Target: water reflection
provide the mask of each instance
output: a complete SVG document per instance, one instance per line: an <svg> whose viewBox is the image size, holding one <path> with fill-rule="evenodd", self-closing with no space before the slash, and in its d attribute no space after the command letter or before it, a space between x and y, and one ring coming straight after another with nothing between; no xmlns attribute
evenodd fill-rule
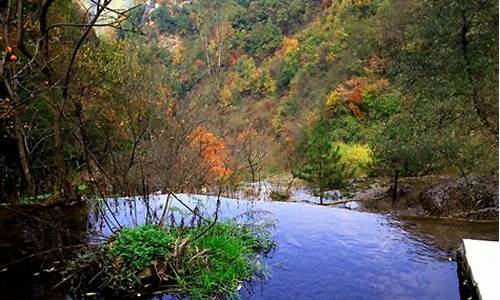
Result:
<svg viewBox="0 0 500 300"><path fill-rule="evenodd" d="M415 238L425 242L429 247L438 248L445 252L450 252L460 246L462 239L469 239L492 240L498 241L499 237L498 226L498 221L476 221L458 220L427 217L401 217L398 223L403 230L407 232Z"/></svg>
<svg viewBox="0 0 500 300"><path fill-rule="evenodd" d="M0 299L65 299L65 291L51 290L52 285L46 284L54 281L57 277L57 270L64 260L87 243L87 211L85 205L71 205L67 206L51 206L47 207L31 206L0 206Z"/></svg>
<svg viewBox="0 0 500 300"><path fill-rule="evenodd" d="M233 218L246 211L261 211L278 220L275 234L278 244L277 250L267 259L272 277L268 282L259 283L241 291L244 298L249 299L300 299L459 299L456 264L448 260L448 253L426 242L405 229L402 221L396 221L384 216L301 203L257 202L222 199L221 214L224 218ZM127 199L111 203L121 208L113 210L122 225L130 226L135 215L148 216L148 206L139 203L131 210ZM193 207L202 206L208 215L215 209L215 197L180 195L181 200ZM163 208L165 196L150 198L149 205L150 214L159 214ZM182 214L182 205L173 201L172 206L178 214ZM110 234L105 229L103 234Z"/></svg>
<svg viewBox="0 0 500 300"><path fill-rule="evenodd" d="M269 280L244 285L240 293L245 299L459 299L459 294L456 263L449 260L462 237L498 239L498 224L479 224L457 221L406 219L394 219L387 216L302 203L291 203L222 199L220 210L222 218L234 218L242 222L268 222L275 225L274 234L279 246L267 258L271 276ZM167 202L167 196L153 196L148 199L112 199L90 202L88 207L52 209L46 213L20 210L11 216L7 213L0 214L0 223L2 230L0 237L1 265L22 257L61 245L72 245L103 242L119 226L135 226L160 217L166 204L170 205L168 216L178 221L188 217L186 205L193 211L196 207L207 219L215 211L216 197L189 195L178 195L179 200L172 198ZM4 272L0 272L0 299L66 299L65 292L51 289L54 283L40 271L46 269L45 256L35 256ZM64 253L57 253L59 261L68 256ZM171 296L157 296L156 299L172 299ZM29 274L41 273L40 278Z"/></svg>

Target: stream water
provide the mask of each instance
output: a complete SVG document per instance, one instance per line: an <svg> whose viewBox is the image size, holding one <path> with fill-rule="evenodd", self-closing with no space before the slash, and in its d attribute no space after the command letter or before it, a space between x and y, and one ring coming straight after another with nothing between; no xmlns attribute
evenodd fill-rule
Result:
<svg viewBox="0 0 500 300"><path fill-rule="evenodd" d="M267 258L271 278L263 282L255 282L245 285L241 292L243 299L460 299L457 265L452 251L463 237L471 238L498 239L498 223L480 223L456 221L462 224L423 220L398 220L381 215L302 203L291 203L222 199L220 213L223 218L255 218L275 221L274 235L279 245ZM26 226L34 226L28 222L12 228L9 232L0 234L1 266L19 256L18 250L23 249L25 255L34 250L26 245L48 234L54 237L59 230L62 235L57 238L46 238L47 245L36 245L36 250L53 247L57 243L67 245L75 244L78 236L88 241L97 236L107 236L111 232L102 215L106 215L109 223L133 226L161 214L166 196L155 196L148 201L112 200L89 207L66 211L54 220L61 222L66 218L82 221L66 225L62 223L48 232L28 232ZM51 273L38 261L23 260L16 265L9 265L0 271L0 299L29 299L28 295L41 299L69 299L65 294L51 288L40 273ZM197 205L207 212L214 212L216 201L215 197L179 195L180 199L192 208ZM179 214L186 208L173 198L170 207ZM3 227L13 225L0 215L0 222ZM7 240L14 236L19 237L17 241ZM156 299L170 299L167 295Z"/></svg>

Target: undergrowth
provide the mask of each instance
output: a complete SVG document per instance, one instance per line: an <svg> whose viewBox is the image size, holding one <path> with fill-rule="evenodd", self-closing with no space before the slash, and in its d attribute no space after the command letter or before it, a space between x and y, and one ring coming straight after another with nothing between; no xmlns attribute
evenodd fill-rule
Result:
<svg viewBox="0 0 500 300"><path fill-rule="evenodd" d="M261 258L275 246L267 229L261 226L242 225L230 220L219 223L188 228L182 227L164 229L156 225L145 225L133 228L124 228L109 238L103 246L88 250L82 253L68 265L63 274L75 293L93 291L120 297L136 295L140 293L160 292L187 295L192 299L227 298L237 298L243 282L256 278L266 278L267 270Z"/></svg>

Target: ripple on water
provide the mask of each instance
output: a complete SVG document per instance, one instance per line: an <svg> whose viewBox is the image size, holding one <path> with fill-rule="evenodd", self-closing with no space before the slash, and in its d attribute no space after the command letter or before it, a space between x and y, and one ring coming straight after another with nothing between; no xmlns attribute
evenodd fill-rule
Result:
<svg viewBox="0 0 500 300"><path fill-rule="evenodd" d="M444 259L448 254L406 230L400 222L392 220L385 216L300 203L254 202L223 199L221 207L221 217L226 218L241 217L246 210L255 212L246 214L245 218L260 217L276 219L275 237L279 246L267 259L270 268L271 278L266 282L247 284L241 295L249 299L459 299L458 281L455 262ZM150 214L159 214L165 201L164 195L151 198L149 203L138 201L132 207L127 200L109 201L119 223L131 226L145 219L136 216L146 216L149 204ZM213 211L215 207L215 197L181 195L180 199L192 206L203 206L208 211ZM99 226L99 220L93 224L105 235L110 233L105 226ZM183 209L175 199L171 206Z"/></svg>

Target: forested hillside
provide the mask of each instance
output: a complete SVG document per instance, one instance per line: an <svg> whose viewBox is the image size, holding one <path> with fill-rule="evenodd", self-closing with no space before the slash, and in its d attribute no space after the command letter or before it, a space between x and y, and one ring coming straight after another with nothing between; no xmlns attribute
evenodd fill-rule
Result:
<svg viewBox="0 0 500 300"><path fill-rule="evenodd" d="M210 0L139 2L129 10L117 13L100 6L88 9L63 1L16 1L2 4L0 134L0 201L32 200L35 195L68 199L87 194L110 195L136 195L159 191L194 191L217 185L233 186L244 181L255 181L275 174L289 174L312 183L320 191L347 186L349 179L370 176L398 177L443 174L460 177L478 177L496 180L498 171L498 2L490 0L341 0L337 1L293 0ZM97 36L91 25L103 11L111 14L97 23L107 29Z"/></svg>

